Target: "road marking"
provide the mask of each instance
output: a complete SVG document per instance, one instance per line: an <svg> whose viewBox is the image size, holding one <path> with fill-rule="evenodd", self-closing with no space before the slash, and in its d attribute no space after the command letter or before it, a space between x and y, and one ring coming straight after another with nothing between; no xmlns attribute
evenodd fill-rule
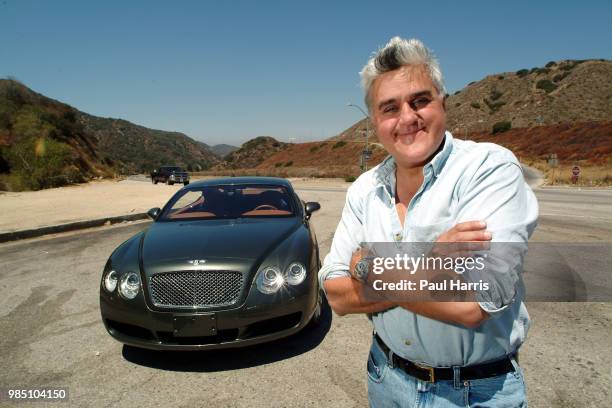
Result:
<svg viewBox="0 0 612 408"><path fill-rule="evenodd" d="M585 215L568 214L562 213L541 213L538 215L543 216L560 216L572 218L582 218L601 219L611 221L612 221L612 217L601 217Z"/></svg>

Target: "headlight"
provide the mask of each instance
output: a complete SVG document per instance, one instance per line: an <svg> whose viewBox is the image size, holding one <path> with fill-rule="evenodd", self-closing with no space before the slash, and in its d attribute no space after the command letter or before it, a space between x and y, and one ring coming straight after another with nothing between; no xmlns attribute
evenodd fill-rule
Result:
<svg viewBox="0 0 612 408"><path fill-rule="evenodd" d="M290 264L285 273L285 278L287 282L291 285L297 285L303 282L306 276L306 268L301 263L295 262Z"/></svg>
<svg viewBox="0 0 612 408"><path fill-rule="evenodd" d="M283 285L285 280L280 270L276 268L272 267L267 267L258 273L256 284L259 291L265 294L271 294L277 292Z"/></svg>
<svg viewBox="0 0 612 408"><path fill-rule="evenodd" d="M119 292L124 298L129 299L134 299L137 295L139 291L140 287L140 278L138 274L134 272L128 272L122 276L119 286Z"/></svg>
<svg viewBox="0 0 612 408"><path fill-rule="evenodd" d="M175 175L173 173L171 176L170 174L170 179L175 179Z"/></svg>
<svg viewBox="0 0 612 408"><path fill-rule="evenodd" d="M104 277L103 284L104 288L109 292L113 292L115 289L117 285L118 279L118 275L116 271L112 270L111 270L106 273Z"/></svg>

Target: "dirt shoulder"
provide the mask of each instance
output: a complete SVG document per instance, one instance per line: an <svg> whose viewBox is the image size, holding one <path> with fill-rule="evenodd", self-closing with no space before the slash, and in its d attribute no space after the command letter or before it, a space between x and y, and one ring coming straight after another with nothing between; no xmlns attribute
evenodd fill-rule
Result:
<svg viewBox="0 0 612 408"><path fill-rule="evenodd" d="M97 181L84 184L30 192L0 192L0 233L30 229L88 220L132 214L143 213L154 207L162 207L175 192L183 186L177 185L170 186L162 184L154 185L148 181L127 179L120 181ZM312 186L323 187L348 187L348 183L337 179L326 179L322 181L311 179L290 179L296 188Z"/></svg>

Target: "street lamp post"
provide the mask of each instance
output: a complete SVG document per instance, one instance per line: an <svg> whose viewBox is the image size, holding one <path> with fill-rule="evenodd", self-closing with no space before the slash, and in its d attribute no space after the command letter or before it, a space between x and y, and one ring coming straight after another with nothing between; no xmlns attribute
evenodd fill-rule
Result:
<svg viewBox="0 0 612 408"><path fill-rule="evenodd" d="M368 152L368 145L369 127L369 123L370 119L368 114L359 106L348 102L347 106L349 107L353 107L359 109L366 119L366 123L365 144L365 148L364 152ZM368 171L367 170L367 161L365 155L367 155L367 153L362 153L363 166L362 170Z"/></svg>

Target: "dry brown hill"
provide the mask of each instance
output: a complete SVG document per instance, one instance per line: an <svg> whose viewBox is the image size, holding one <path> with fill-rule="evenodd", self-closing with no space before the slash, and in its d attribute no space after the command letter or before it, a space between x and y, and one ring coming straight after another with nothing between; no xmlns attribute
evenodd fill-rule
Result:
<svg viewBox="0 0 612 408"><path fill-rule="evenodd" d="M514 129L493 135L488 132L469 133L469 140L488 142L493 142L508 148L523 161L539 160L545 162L551 153L557 154L560 164L567 164L578 163L586 165L606 165L612 156L612 121L605 122L594 122L568 123L545 126L534 126L527 128Z"/></svg>
<svg viewBox="0 0 612 408"><path fill-rule="evenodd" d="M223 161L213 168L213 170L248 168L255 168L272 155L287 148L290 144L281 142L269 136L260 136L246 142L238 149L228 154Z"/></svg>
<svg viewBox="0 0 612 408"><path fill-rule="evenodd" d="M612 61L604 60L567 60L556 62L550 62L544 67L501 73L488 76L479 81L471 83L463 89L449 96L447 100L447 128L455 134L463 136L477 132L491 132L495 123L508 122L512 128L527 128L538 125L550 125L565 123L612 121ZM363 119L329 140L363 140L367 121ZM376 135L370 124L370 139L375 141Z"/></svg>
<svg viewBox="0 0 612 408"><path fill-rule="evenodd" d="M539 125L549 125L568 122L582 122L603 121L612 120L612 61L588 60L586 61L571 61L549 62L545 67L491 75L477 82L470 84L462 90L448 97L447 102L448 115L447 126L449 130L473 132L491 131L495 122L510 121L512 128L523 128Z"/></svg>

